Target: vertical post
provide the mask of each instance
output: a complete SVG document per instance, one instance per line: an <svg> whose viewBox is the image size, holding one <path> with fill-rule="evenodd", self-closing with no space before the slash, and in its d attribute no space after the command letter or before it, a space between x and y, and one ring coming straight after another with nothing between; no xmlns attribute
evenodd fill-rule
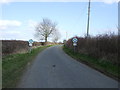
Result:
<svg viewBox="0 0 120 90"><path fill-rule="evenodd" d="M75 45L74 47L74 54L75 52Z"/></svg>
<svg viewBox="0 0 120 90"><path fill-rule="evenodd" d="M29 43L29 53L31 53L32 49L32 43Z"/></svg>
<svg viewBox="0 0 120 90"><path fill-rule="evenodd" d="M74 53L78 51L76 51L77 45L78 44L74 42L73 45L74 49L73 47L74 51Z"/></svg>
<svg viewBox="0 0 120 90"><path fill-rule="evenodd" d="M32 48L32 46L29 46L29 51L31 54Z"/></svg>
<svg viewBox="0 0 120 90"><path fill-rule="evenodd" d="M89 35L89 27L90 15L90 0L89 0L88 11L88 17L87 30L87 38Z"/></svg>
<svg viewBox="0 0 120 90"><path fill-rule="evenodd" d="M67 31L66 33L66 41L67 39Z"/></svg>

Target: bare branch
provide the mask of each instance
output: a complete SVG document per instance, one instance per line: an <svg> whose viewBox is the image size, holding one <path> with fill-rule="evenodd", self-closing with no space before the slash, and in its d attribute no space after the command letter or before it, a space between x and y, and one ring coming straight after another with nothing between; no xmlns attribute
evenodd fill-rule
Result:
<svg viewBox="0 0 120 90"><path fill-rule="evenodd" d="M56 25L57 27L57 24L52 22L50 19L44 18L43 17L43 21L39 23L36 27L36 30L35 30L37 34L36 33L36 38L40 39L42 35L42 39L44 37L45 42L47 42L48 37L52 36L53 33L57 30Z"/></svg>

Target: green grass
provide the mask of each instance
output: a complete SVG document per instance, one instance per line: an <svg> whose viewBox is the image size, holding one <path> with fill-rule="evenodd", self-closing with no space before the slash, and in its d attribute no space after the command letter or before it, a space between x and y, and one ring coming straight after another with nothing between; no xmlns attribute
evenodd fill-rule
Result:
<svg viewBox="0 0 120 90"><path fill-rule="evenodd" d="M32 62L30 61L34 60L35 56L40 52L46 48L50 46L43 46L41 47L37 47L39 48L32 49L31 53L16 54L8 55L2 58L2 86L3 88L7 88L16 87L17 83L20 79L21 75L23 74L24 70L28 63L28 62Z"/></svg>
<svg viewBox="0 0 120 90"><path fill-rule="evenodd" d="M79 61L85 64L86 64L91 67L109 76L117 80L120 79L119 75L120 77L120 71L118 71L118 68L120 68L120 66L112 64L113 63L103 60L105 61L89 56L85 54L75 53L74 54L73 50L64 46L63 45L63 50L69 55L73 58L74 58Z"/></svg>

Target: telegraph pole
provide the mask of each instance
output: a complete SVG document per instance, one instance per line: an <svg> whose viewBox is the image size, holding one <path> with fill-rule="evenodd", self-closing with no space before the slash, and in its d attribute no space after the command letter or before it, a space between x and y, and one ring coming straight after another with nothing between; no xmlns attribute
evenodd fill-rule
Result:
<svg viewBox="0 0 120 90"><path fill-rule="evenodd" d="M90 1L92 0L89 0L88 11L88 16L87 29L87 38L89 35L89 28L90 16Z"/></svg>
<svg viewBox="0 0 120 90"><path fill-rule="evenodd" d="M66 41L68 38L68 34L66 30Z"/></svg>

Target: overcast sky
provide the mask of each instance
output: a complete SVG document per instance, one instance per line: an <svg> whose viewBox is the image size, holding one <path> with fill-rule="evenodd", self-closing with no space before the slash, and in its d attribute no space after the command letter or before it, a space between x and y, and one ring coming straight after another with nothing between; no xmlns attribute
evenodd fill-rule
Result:
<svg viewBox="0 0 120 90"><path fill-rule="evenodd" d="M87 16L88 2L74 2L65 0L69 2L52 2L55 0L51 0L51 2L44 2L39 2L36 0L37 2L15 2L12 0L9 2L8 0L4 0L0 2L0 35L2 35L0 38L0 39L4 39L15 40L13 39L20 40L29 40L31 37L33 40L37 40L34 37L35 29L34 27L37 23L42 21L42 18L48 18L58 23L57 29L58 28L61 34L61 38L60 41L63 41L65 38L66 40L66 31L67 33L67 38L70 38L76 35L79 36L84 36L86 33L87 20ZM112 32L117 33L118 19L118 5L117 1L119 0L100 0L103 2L92 2L91 5L90 25L90 34L94 36L100 34L102 34ZM78 1L82 1L80 0L75 0ZM24 1L28 1L30 0L26 0ZM93 0L96 1L98 0Z"/></svg>

